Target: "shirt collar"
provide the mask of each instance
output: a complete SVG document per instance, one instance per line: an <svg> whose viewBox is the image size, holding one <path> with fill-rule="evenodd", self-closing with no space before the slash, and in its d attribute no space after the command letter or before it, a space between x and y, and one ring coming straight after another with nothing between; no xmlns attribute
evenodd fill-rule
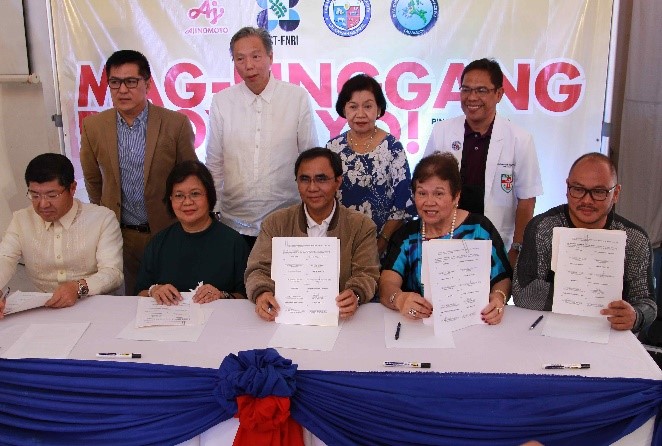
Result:
<svg viewBox="0 0 662 446"><path fill-rule="evenodd" d="M465 119L464 128L465 130L464 135L467 136L479 133L473 130ZM481 135L479 136L483 138L487 137L491 137L496 116L495 116L487 130L485 134Z"/></svg>
<svg viewBox="0 0 662 446"><path fill-rule="evenodd" d="M334 205L331 213L319 224L311 217L308 212L307 207L304 202L303 206L306 218L307 226L308 228L312 228L318 226L323 226L327 229L335 213L336 209L336 202L334 199Z"/></svg>
<svg viewBox="0 0 662 446"><path fill-rule="evenodd" d="M255 95L245 84L245 82L242 82L244 93L249 101L252 103L259 98L262 98L265 102L270 103L273 97L275 90L276 86L276 82L274 78L272 73L270 71L269 80L264 90L258 95Z"/></svg>
<svg viewBox="0 0 662 446"><path fill-rule="evenodd" d="M150 101L148 101L142 112L135 118L132 126L129 126L119 112L116 113L117 119L118 124L122 124L128 126L128 127L132 127L138 124L146 122L148 116L149 102Z"/></svg>
<svg viewBox="0 0 662 446"><path fill-rule="evenodd" d="M77 214L80 203L78 199L74 199L71 209L63 216L58 220L65 230L68 230L71 226ZM54 222L43 221L47 231L51 227Z"/></svg>

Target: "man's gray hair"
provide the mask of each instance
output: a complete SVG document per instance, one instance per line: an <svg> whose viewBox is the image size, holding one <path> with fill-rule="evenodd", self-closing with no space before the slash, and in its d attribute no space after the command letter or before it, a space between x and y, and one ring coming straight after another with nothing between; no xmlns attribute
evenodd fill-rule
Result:
<svg viewBox="0 0 662 446"><path fill-rule="evenodd" d="M262 42L268 55L273 55L273 48L271 36L267 30L261 28L249 27L243 27L232 36L230 43L230 52L232 57L235 43L240 39L245 37L254 36L258 37Z"/></svg>

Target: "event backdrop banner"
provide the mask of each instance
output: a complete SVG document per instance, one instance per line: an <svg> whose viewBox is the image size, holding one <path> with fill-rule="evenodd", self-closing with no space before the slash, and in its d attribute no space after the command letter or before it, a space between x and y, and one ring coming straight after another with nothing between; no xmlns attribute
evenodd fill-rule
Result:
<svg viewBox="0 0 662 446"><path fill-rule="evenodd" d="M78 160L82 119L112 106L103 63L117 49L134 49L143 52L151 63L153 83L148 97L153 103L186 113L195 128L197 154L204 160L208 126L208 113L213 94L241 81L234 70L229 48L230 37L242 26L260 26L270 31L274 46L273 76L304 87L310 94L321 144L343 131L347 123L335 112L335 101L344 81L360 71L376 77L384 89L389 106L378 125L398 137L408 152L411 168L420 159L434 122L461 114L459 91L460 74L467 62L484 57L497 59L504 72L504 95L497 112L534 134L546 194L538 199L537 214L565 200L565 178L571 162L581 153L600 150L612 13L612 0L180 0L52 0L56 54L67 152L73 159L80 176Z"/></svg>

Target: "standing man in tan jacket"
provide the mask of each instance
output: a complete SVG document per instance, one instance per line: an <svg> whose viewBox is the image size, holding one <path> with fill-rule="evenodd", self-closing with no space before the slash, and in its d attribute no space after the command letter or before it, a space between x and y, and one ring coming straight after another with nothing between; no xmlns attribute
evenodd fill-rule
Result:
<svg viewBox="0 0 662 446"><path fill-rule="evenodd" d="M126 294L134 293L135 280L144 249L151 236L175 222L169 215L163 202L165 191L165 179L173 167L179 162L197 159L194 149L194 136L190 120L184 115L152 104L146 99L151 85L151 74L148 61L143 54L132 50L121 50L112 54L106 63L105 70L114 108L86 118L83 122L80 157L87 191L91 202L105 206L114 211L120 223L124 245L124 273Z"/></svg>

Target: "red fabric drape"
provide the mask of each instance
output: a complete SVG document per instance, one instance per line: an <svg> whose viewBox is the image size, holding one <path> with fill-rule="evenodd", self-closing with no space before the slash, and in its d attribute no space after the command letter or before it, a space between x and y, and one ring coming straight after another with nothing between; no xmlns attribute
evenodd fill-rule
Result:
<svg viewBox="0 0 662 446"><path fill-rule="evenodd" d="M295 420L290 417L290 399L286 397L269 396L262 398L256 398L249 395L237 396L238 410L235 416L241 422L232 446L304 446L302 428Z"/></svg>

